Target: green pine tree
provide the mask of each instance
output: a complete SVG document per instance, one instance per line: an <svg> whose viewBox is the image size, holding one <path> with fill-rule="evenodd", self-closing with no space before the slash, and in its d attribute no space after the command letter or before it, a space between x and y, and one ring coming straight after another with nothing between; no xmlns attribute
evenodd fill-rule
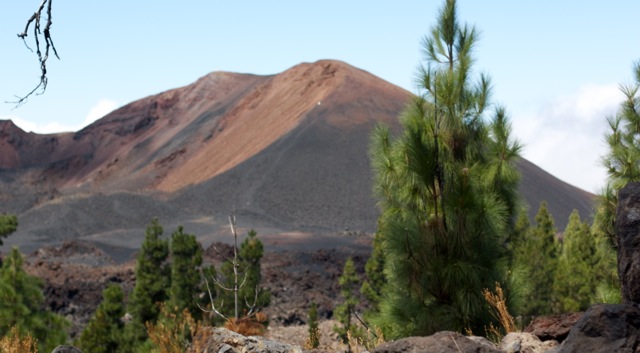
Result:
<svg viewBox="0 0 640 353"><path fill-rule="evenodd" d="M618 193L627 183L640 181L640 66L640 60L633 65L634 82L620 87L625 98L616 114L607 118L610 129L609 133L604 136L609 148L609 153L603 157L603 164L607 170L608 176L606 187L598 197L598 205L594 225L596 230L599 234L608 238L615 246L615 235L614 231L615 225L616 209L618 201Z"/></svg>
<svg viewBox="0 0 640 353"><path fill-rule="evenodd" d="M511 307L509 308L512 314L521 314L524 310L524 306L532 291L532 287L528 272L528 264L526 260L530 250L527 244L531 230L531 224L526 209L522 208L519 213L515 223L514 230L507 244L509 265L509 286L511 290Z"/></svg>
<svg viewBox="0 0 640 353"><path fill-rule="evenodd" d="M620 283L618 274L617 261L617 254L615 249L609 238L599 235L595 235L597 263L594 271L595 275L596 293L593 302L598 303L602 303L617 304L622 303L622 296ZM595 227L592 227L592 233L597 234Z"/></svg>
<svg viewBox="0 0 640 353"><path fill-rule="evenodd" d="M577 210L574 210L570 216L569 221L563 235L562 250L558 262L554 283L555 293L558 299L560 312L571 312L584 311L592 304L595 297L595 270L598 260L596 252L596 243L591 231L589 224L581 221Z"/></svg>
<svg viewBox="0 0 640 353"><path fill-rule="evenodd" d="M340 291L342 298L342 303L336 306L335 313L336 319L340 322L341 326L335 326L334 330L339 336L344 343L348 343L347 331L351 333L352 337L362 337L362 331L356 323L355 312L356 306L359 301L357 295L359 286L361 281L357 274L353 260L350 257L346 260L342 274L339 278Z"/></svg>
<svg viewBox="0 0 640 353"><path fill-rule="evenodd" d="M621 90L625 97L616 114L606 118L611 131L604 136L610 150L603 158L603 164L608 173L607 184L598 196L598 204L594 221L594 233L598 238L598 251L600 259L596 275L598 279L598 301L611 302L617 302L621 301L620 284L617 271L615 227L616 210L618 202L618 193L627 183L640 181L640 122L640 60L633 64L633 82L625 85L621 85Z"/></svg>
<svg viewBox="0 0 640 353"><path fill-rule="evenodd" d="M117 353L123 341L124 324L121 318L125 315L124 298L124 294L120 286L116 284L112 284L103 290L103 299L87 326L84 329L77 343L78 347L86 352L99 353Z"/></svg>
<svg viewBox="0 0 640 353"><path fill-rule="evenodd" d="M202 312L197 304L202 300L198 297L203 293L201 273L202 259L202 247L194 235L184 233L182 225L172 234L171 241L171 284L168 305L173 312L179 314L186 308L197 321L202 318Z"/></svg>
<svg viewBox="0 0 640 353"><path fill-rule="evenodd" d="M368 307L364 314L365 321L370 321L370 318L379 314L379 304L382 298L386 281L383 271L384 269L384 255L382 238L380 234L376 233L374 237L372 252L365 265L365 269L366 279L364 280L360 289L361 294L368 300Z"/></svg>
<svg viewBox="0 0 640 353"><path fill-rule="evenodd" d="M0 246L4 245L3 244L3 238L5 238L11 234L16 231L18 224L16 216L12 215L8 215L0 214Z"/></svg>
<svg viewBox="0 0 640 353"><path fill-rule="evenodd" d="M526 240L531 227L530 221L527 212L525 208L522 208L519 213L515 223L514 230L509 240L508 247L510 255L510 260L512 264L516 257L524 255L518 252L524 251L523 246Z"/></svg>
<svg viewBox="0 0 640 353"><path fill-rule="evenodd" d="M45 298L43 294L43 285L38 278L29 275L23 270L24 260L18 249L14 247L4 261L0 270L0 337L4 336L15 326L21 334L30 333L38 342L38 350L42 352L48 352L54 349L57 345L64 344L68 338L66 330L69 324L65 319L53 313L45 308Z"/></svg>
<svg viewBox="0 0 640 353"><path fill-rule="evenodd" d="M261 260L264 254L264 246L260 239L257 238L257 231L250 229L240 248L239 254L240 258L240 266L246 274L246 280L245 285L240 290L240 297L247 301L255 297L256 290L258 293L256 304L256 308L263 308L268 306L270 302L271 292L262 287L261 264Z"/></svg>
<svg viewBox="0 0 640 353"><path fill-rule="evenodd" d="M516 264L523 269L530 286L530 290L523 303L520 314L528 317L553 313L558 310L553 285L559 252L559 247L555 237L556 231L552 215L548 211L546 202L542 202L535 218L537 225L529 230L521 248L516 250Z"/></svg>
<svg viewBox="0 0 640 353"><path fill-rule="evenodd" d="M155 323L160 312L159 304L167 300L171 281L171 270L168 263L169 249L169 241L161 239L164 229L155 218L146 228L145 237L136 261L136 282L130 300L129 311L132 315L132 321L126 326L126 337L130 346L134 347L142 343L147 339L147 335L145 323L150 322Z"/></svg>
<svg viewBox="0 0 640 353"><path fill-rule="evenodd" d="M419 79L421 92L414 98L400 118L404 131L398 138L392 139L388 128L378 127L373 135L372 158L375 175L375 188L382 210L378 231L383 239L385 271L388 283L380 305L380 315L372 321L383 329L385 337L392 339L412 335L426 335L442 330L484 332L485 326L495 321L482 294L483 288L494 288L497 281L508 292L504 244L513 230L518 202L516 197L519 175L515 164L521 146L511 138L508 120L504 108L491 108L489 79L485 75L473 76L473 52L478 36L476 28L459 23L457 16L456 0L447 0L439 13L438 20L424 44L427 64L420 73Z"/></svg>

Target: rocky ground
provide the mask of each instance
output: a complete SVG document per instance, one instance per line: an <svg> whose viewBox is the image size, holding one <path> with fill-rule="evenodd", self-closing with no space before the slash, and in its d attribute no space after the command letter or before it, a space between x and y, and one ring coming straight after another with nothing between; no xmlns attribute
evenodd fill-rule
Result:
<svg viewBox="0 0 640 353"><path fill-rule="evenodd" d="M338 278L348 257L353 257L361 274L369 252L370 236L362 235L356 236L352 235L340 235L342 245L331 248L327 246L305 247L298 245L284 246L281 242L277 248L268 244L262 262L263 285L271 292L271 305L264 310L270 318L270 334L287 336L283 332L295 332L292 336L296 340L306 338L306 334L299 334L296 330L306 331L306 314L312 300L318 305L319 320L327 320L333 318L333 307L339 300ZM120 283L126 293L130 293L135 283L135 260L130 260L117 264L108 253L88 242L75 240L70 240L57 247L44 247L28 255L26 271L43 280L47 305L54 311L65 316L72 322L71 333L72 337L78 334L89 319L102 298L102 290L112 283ZM213 243L204 250L204 262L219 265L224 257L220 253L231 252L233 247L224 243ZM330 341L335 341L329 333L329 329L322 335ZM332 323L324 323L322 327L333 327Z"/></svg>

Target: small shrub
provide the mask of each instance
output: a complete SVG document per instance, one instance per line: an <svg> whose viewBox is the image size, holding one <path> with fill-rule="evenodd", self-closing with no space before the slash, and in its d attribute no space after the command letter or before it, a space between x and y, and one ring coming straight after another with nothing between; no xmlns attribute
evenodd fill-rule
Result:
<svg viewBox="0 0 640 353"><path fill-rule="evenodd" d="M303 349L308 350L315 349L319 347L320 339L320 332L317 326L314 328L310 327L309 330L309 335L306 340Z"/></svg>
<svg viewBox="0 0 640 353"><path fill-rule="evenodd" d="M381 330L377 327L373 330L369 328L365 331L360 331L358 336L354 335L351 331L347 331L347 340L346 344L349 352L356 353L362 353L371 351L381 344L385 342L383 334Z"/></svg>
<svg viewBox="0 0 640 353"><path fill-rule="evenodd" d="M317 318L318 315L317 304L313 301L308 312L308 324L309 328L308 333L308 337L305 343L304 348L308 350L317 348L319 347L320 335Z"/></svg>
<svg viewBox="0 0 640 353"><path fill-rule="evenodd" d="M37 345L37 341L28 333L25 335L21 335L16 326L14 326L7 335L0 339L0 353L38 353Z"/></svg>
<svg viewBox="0 0 640 353"><path fill-rule="evenodd" d="M200 323L195 321L188 309L185 308L181 314L175 314L168 311L164 305L162 305L160 317L156 325L148 321L146 325L149 338L153 343L154 347L153 352L164 353L184 353L198 332L202 329Z"/></svg>

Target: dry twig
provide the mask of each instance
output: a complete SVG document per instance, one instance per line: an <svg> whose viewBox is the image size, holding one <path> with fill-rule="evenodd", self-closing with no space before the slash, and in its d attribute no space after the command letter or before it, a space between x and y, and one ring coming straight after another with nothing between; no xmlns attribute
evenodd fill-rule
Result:
<svg viewBox="0 0 640 353"><path fill-rule="evenodd" d="M240 318L239 311L239 290L245 286L248 274L245 270L242 282L238 283L239 270L240 264L238 253L236 216L235 218L235 210L229 217L230 228L234 238L234 255L232 259L226 256L214 246L214 249L228 262L232 264L234 279L232 288L226 286L214 277L211 278L215 285L225 291L234 292L234 316L230 318L219 311L224 303L223 301L217 308L206 276L205 281L210 300L211 310L206 309L198 304L199 308L204 312L217 314L228 322L232 320L247 320L259 313L257 305L260 289L256 286L252 305L245 297L244 299L246 305L250 310Z"/></svg>
<svg viewBox="0 0 640 353"><path fill-rule="evenodd" d="M41 72L40 81L31 91L24 96L16 96L17 100L9 103L14 104L18 107L25 103L32 94L40 95L45 91L48 83L47 72L47 62L51 50L58 60L59 57L51 36L52 16L52 0L42 0L37 10L27 21L24 31L16 35L22 39L26 47L33 52L26 41L30 27L33 24L32 28L34 37L36 52L40 65ZM41 41L45 42L43 50L41 47Z"/></svg>

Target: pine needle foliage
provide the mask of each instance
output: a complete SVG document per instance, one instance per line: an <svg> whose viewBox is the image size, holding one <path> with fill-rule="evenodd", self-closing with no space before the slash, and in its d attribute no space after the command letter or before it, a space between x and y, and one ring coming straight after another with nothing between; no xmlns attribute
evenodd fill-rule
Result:
<svg viewBox="0 0 640 353"><path fill-rule="evenodd" d="M606 185L598 195L598 203L593 227L596 237L607 239L608 245L598 239L598 249L601 260L598 273L599 280L598 291L601 300L607 302L617 302L621 300L620 283L618 278L615 252L617 245L614 229L619 192L628 182L640 182L640 60L632 64L633 80L625 85L620 85L620 91L625 95L615 115L607 117L609 128L609 133L605 134L605 140L609 148L608 152L602 159L602 164L606 168L608 176Z"/></svg>
<svg viewBox="0 0 640 353"><path fill-rule="evenodd" d="M418 74L419 92L411 101L400 117L403 128L402 134L394 139L387 127L379 126L374 132L371 150L376 192L382 212L378 229L383 241L385 274L388 284L380 304L380 314L372 320L391 339L412 335L427 335L440 330L463 331L466 327L478 333L495 320L487 307L482 291L498 282L507 290L506 279L505 243L513 229L519 202L516 196L519 174L515 165L521 147L511 136L507 114L504 108L493 106L490 100L490 80L486 75L473 75L473 52L479 35L475 28L458 22L456 0L447 0L440 11L436 24L424 41L425 64Z"/></svg>
<svg viewBox="0 0 640 353"><path fill-rule="evenodd" d="M3 243L2 239L8 237L12 233L16 231L18 224L16 215L10 215L0 214L0 247Z"/></svg>
<svg viewBox="0 0 640 353"><path fill-rule="evenodd" d="M171 270L168 263L169 251L169 241L162 238L163 228L155 218L146 228L145 237L136 261L136 282L130 300L129 311L134 319L127 325L127 339L132 346L136 346L142 343L148 338L145 323L150 322L155 323L160 313L159 304L167 300L171 283Z"/></svg>
<svg viewBox="0 0 640 353"><path fill-rule="evenodd" d="M199 297L203 294L201 268L203 260L202 255L202 247L194 235L185 233L183 227L179 226L177 230L172 234L170 246L171 256L171 285L169 291L169 298L167 306L172 310L180 311L185 310L189 310L190 314L197 320L202 318L202 311L198 308Z"/></svg>
<svg viewBox="0 0 640 353"><path fill-rule="evenodd" d="M83 351L95 353L114 353L118 352L120 347L123 343L124 325L121 319L125 315L124 300L124 294L120 286L116 284L112 284L103 291L103 299L90 321L83 331L77 344Z"/></svg>
<svg viewBox="0 0 640 353"><path fill-rule="evenodd" d="M596 295L596 270L598 266L598 261L596 239L592 234L590 224L581 221L578 211L574 210L571 214L566 228L563 234L562 250L558 260L558 265L554 282L554 291L558 297L559 312L571 312L584 311L594 302Z"/></svg>
<svg viewBox="0 0 640 353"><path fill-rule="evenodd" d="M15 246L5 259L0 270L0 336L4 336L14 329L18 330L20 335L31 335L38 343L38 349L42 352L49 352L58 345L65 343L67 339L67 334L66 330L69 324L64 318L50 311L45 308L45 298L43 294L43 285L39 278L31 276L24 271L24 258Z"/></svg>
<svg viewBox="0 0 640 353"><path fill-rule="evenodd" d="M384 258L382 237L380 233L376 233L373 242L372 252L365 265L365 270L366 278L363 282L360 291L368 302L368 307L364 314L365 321L369 321L370 318L379 314L379 304L385 289L386 279L384 275Z"/></svg>
<svg viewBox="0 0 640 353"><path fill-rule="evenodd" d="M342 299L342 303L336 306L335 311L335 316L342 326L335 326L334 330L344 343L348 343L349 339L347 334L349 333L355 337L361 337L362 333L360 328L357 324L355 314L356 306L359 302L359 298L357 297L359 285L361 281L357 275L355 265L351 256L346 260L342 274L339 278L340 291Z"/></svg>
<svg viewBox="0 0 640 353"><path fill-rule="evenodd" d="M549 213L546 202L542 202L535 218L536 226L528 228L523 239L515 250L515 263L514 267L523 271L518 274L526 278L529 283L529 292L517 313L524 316L526 321L533 316L550 314L558 311L557 296L554 290L554 280L556 276L555 272L558 264L559 244L556 238L556 230L553 216Z"/></svg>
<svg viewBox="0 0 640 353"><path fill-rule="evenodd" d="M618 193L628 182L640 182L640 61L636 61L633 66L634 80L630 83L619 87L625 97L616 114L607 118L609 133L605 134L605 140L610 150L602 159L602 164L606 168L608 176L606 187L598 194L598 207L595 218L594 227L599 234L608 238L613 245L617 246L614 233L616 209L618 201Z"/></svg>

